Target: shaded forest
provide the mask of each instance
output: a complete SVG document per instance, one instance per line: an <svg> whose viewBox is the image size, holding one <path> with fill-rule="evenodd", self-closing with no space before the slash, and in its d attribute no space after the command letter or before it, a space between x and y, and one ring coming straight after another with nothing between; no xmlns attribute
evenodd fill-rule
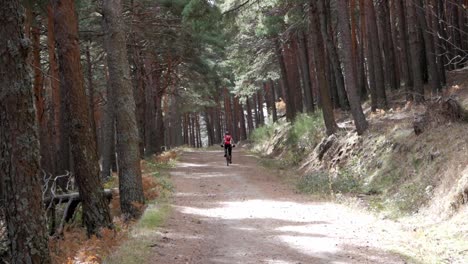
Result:
<svg viewBox="0 0 468 264"><path fill-rule="evenodd" d="M61 235L64 222L69 221L80 203L83 225L89 235L99 235L103 228L113 228L107 193L103 186L115 173L119 180L119 199L122 216L126 221L138 218L145 203L140 161L169 149L184 146L199 148L220 144L225 131L230 131L236 142L245 141L257 127L282 119L293 122L300 113L321 112L327 135L338 131L336 113L350 113L357 134L364 134L368 126L362 105L369 105L371 111L387 110L394 94L404 95L405 102L420 104L444 93L447 72L465 67L468 59L468 0L298 0L221 0L217 1L199 0L78 0L25 1L6 0L1 7L0 54L0 182L3 235L10 242L2 255L12 263L50 263L47 239ZM67 205L63 215L55 211L55 207L63 203Z"/></svg>

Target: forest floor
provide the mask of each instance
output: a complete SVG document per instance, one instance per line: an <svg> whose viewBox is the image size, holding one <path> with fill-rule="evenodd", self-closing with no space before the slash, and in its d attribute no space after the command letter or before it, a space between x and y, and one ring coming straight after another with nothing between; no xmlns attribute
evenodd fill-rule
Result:
<svg viewBox="0 0 468 264"><path fill-rule="evenodd" d="M258 164L258 158L240 149L236 149L232 165L227 167L220 151L207 151L185 152L176 166L171 172L171 179L175 189L172 201L172 209L165 224L160 229L152 231L146 247L150 254L145 263L329 263L421 263L417 260L399 253L402 246L417 251L418 248L412 236L413 230L391 220L379 219L358 209L313 198L307 195L298 194L291 185L279 176Z"/></svg>

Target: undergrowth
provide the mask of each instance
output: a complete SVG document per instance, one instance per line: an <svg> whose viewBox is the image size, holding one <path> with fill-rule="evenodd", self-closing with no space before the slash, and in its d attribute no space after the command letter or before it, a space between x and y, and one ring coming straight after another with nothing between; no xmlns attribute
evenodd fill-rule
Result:
<svg viewBox="0 0 468 264"><path fill-rule="evenodd" d="M74 219L72 223L66 225L62 237L58 239L50 239L49 244L51 250L52 262L57 264L68 263L108 263L143 263L144 259L138 262L140 256L134 254L132 259L127 259L123 262L104 261L117 247L119 254L113 254L110 260L116 260L114 256L118 255L117 260L124 258L121 252L136 252L137 246L143 242L135 238L134 233L139 230L145 229L154 229L161 225L169 212L169 208L167 204L167 198L172 191L172 185L169 180L167 170L174 166L177 153L170 151L143 161L141 162L142 172L142 179L144 195L147 202L146 210L139 221L135 222L123 222L120 216L119 194L115 194L110 204L111 214L114 220L114 229L110 230L106 229L102 230L99 238L95 237L87 238L86 231L81 225L81 209L76 211ZM105 184L105 188L114 189L118 187L118 180L115 174L113 178ZM147 251L142 245L141 250ZM139 252L143 255L144 252Z"/></svg>

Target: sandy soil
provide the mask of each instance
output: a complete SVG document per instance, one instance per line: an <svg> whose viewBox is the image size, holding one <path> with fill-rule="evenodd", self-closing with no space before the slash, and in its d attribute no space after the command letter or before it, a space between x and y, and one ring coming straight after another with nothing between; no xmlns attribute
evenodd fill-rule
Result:
<svg viewBox="0 0 468 264"><path fill-rule="evenodd" d="M400 243L399 237L404 237L405 230L401 230L397 224L388 220L382 220L337 204L313 201L310 197L294 193L293 187L286 185L277 177L258 165L256 158L245 153L239 149L235 149L232 166L227 167L221 152L194 152L184 153L176 168L171 173L175 189L172 212L165 226L155 239L156 243L149 247L152 252L152 257L148 263L271 263L279 264L302 263L407 263L404 258L392 251L394 245Z"/></svg>

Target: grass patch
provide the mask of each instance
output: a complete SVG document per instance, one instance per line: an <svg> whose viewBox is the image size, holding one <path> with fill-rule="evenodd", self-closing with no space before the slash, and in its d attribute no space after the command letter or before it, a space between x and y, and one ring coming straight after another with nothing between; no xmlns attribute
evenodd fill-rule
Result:
<svg viewBox="0 0 468 264"><path fill-rule="evenodd" d="M328 172L322 171L317 171L313 173L307 175L303 177L297 182L296 187L302 193L322 195L330 194L334 193L349 194L353 193L353 194L361 192L362 188L362 184L360 180L354 177L353 174L346 170L342 170L335 176L331 176Z"/></svg>
<svg viewBox="0 0 468 264"><path fill-rule="evenodd" d="M297 116L293 123L292 127L288 136L287 142L292 145L296 146L301 149L313 149L320 141L324 137L323 124L324 124L321 112L316 112L312 114L301 114Z"/></svg>
<svg viewBox="0 0 468 264"><path fill-rule="evenodd" d="M275 129L277 125L278 124L275 123L271 124L267 124L253 130L249 137L249 139L253 141L255 143L262 143L266 141L269 141L274 134Z"/></svg>
<svg viewBox="0 0 468 264"><path fill-rule="evenodd" d="M138 223L136 227L137 228L154 229L161 226L163 224L167 217L170 211L170 206L167 204L165 204L157 208L153 205L150 205L147 209Z"/></svg>
<svg viewBox="0 0 468 264"><path fill-rule="evenodd" d="M142 166L143 172L143 183L145 191L145 196L148 202L146 210L136 224L132 226L127 239L113 254L108 256L103 263L116 264L136 264L147 263L151 253L148 247L154 243L154 237L159 227L163 225L171 212L171 208L169 204L169 199L173 190L173 186L170 180L168 169L174 167L176 162L176 154L164 154L159 156L149 158L144 161Z"/></svg>

